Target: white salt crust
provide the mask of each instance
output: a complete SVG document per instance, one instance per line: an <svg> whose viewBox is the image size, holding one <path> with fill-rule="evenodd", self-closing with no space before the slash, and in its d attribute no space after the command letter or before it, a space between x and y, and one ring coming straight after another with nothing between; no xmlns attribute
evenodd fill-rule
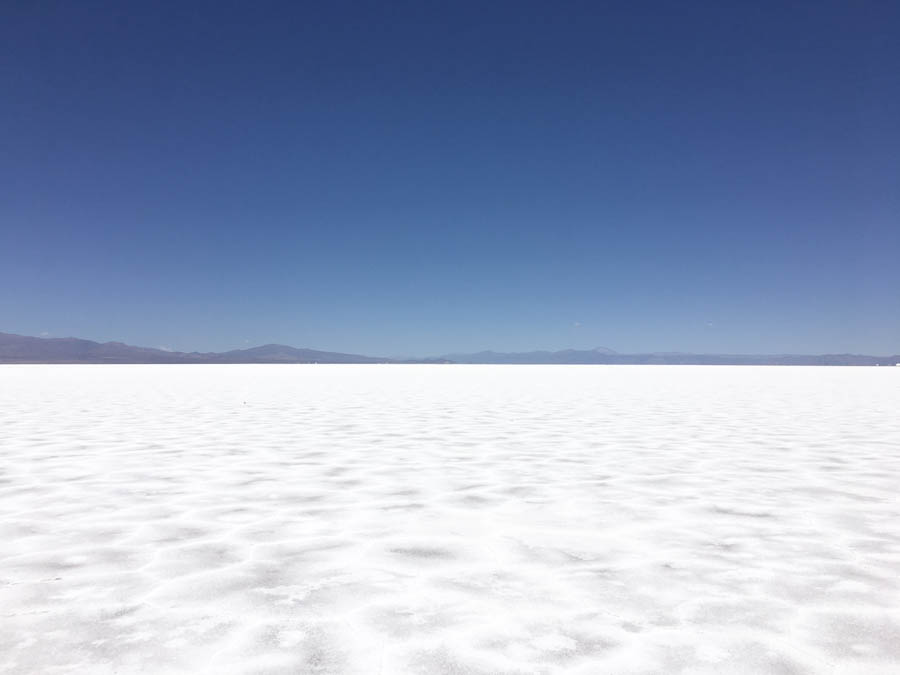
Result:
<svg viewBox="0 0 900 675"><path fill-rule="evenodd" d="M0 366L0 672L9 673L886 673L900 673L900 368L604 366L223 365L51 366Z"/></svg>

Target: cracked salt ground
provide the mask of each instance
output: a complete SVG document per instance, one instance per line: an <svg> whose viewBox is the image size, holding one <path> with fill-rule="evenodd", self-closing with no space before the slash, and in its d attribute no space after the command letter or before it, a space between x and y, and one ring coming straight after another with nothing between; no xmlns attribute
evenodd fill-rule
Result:
<svg viewBox="0 0 900 675"><path fill-rule="evenodd" d="M895 673L900 668L900 371L868 368L517 366L1 366L0 371L0 673Z"/></svg>

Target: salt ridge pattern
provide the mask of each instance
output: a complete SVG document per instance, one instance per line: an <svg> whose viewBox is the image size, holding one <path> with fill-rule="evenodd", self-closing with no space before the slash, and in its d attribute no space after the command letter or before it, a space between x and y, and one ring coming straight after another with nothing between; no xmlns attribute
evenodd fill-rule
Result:
<svg viewBox="0 0 900 675"><path fill-rule="evenodd" d="M0 366L0 673L897 673L900 662L900 369L788 367L343 365Z"/></svg>

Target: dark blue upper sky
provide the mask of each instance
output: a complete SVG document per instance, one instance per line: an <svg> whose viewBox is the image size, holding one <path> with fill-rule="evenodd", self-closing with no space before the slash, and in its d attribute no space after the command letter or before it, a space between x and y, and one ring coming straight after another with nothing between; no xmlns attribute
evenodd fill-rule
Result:
<svg viewBox="0 0 900 675"><path fill-rule="evenodd" d="M82 337L188 350L227 349L266 342L387 355L424 355L455 351L610 347L621 351L808 352L897 353L900 348L900 8L898 2L284 2L12 2L0 7L0 331Z"/></svg>

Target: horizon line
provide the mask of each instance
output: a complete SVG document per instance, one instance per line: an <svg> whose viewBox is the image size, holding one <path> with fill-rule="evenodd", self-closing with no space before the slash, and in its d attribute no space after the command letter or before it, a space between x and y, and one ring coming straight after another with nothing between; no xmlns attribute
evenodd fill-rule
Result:
<svg viewBox="0 0 900 675"><path fill-rule="evenodd" d="M620 351L605 347L599 347L580 349L569 347L558 349L539 348L522 351L503 351L491 348L474 351L453 351L423 356L400 355L386 356L330 350L304 346L300 347L283 343L270 342L220 351L185 351L131 344L118 340L98 341L74 336L28 335L0 331L0 335L45 341L58 340L74 340L101 345L119 345L134 349L148 350L173 356L180 355L220 355L269 347L278 347L301 351L388 360L442 359L451 356L473 356L491 354L502 356L526 355L539 353L556 354L567 352L604 354L611 357L646 356L674 356L745 357L814 357L847 356L875 358L889 358L900 356L900 351L892 353L880 355L857 352L841 352L833 351L817 353L805 352L724 352L669 350L643 351Z"/></svg>

